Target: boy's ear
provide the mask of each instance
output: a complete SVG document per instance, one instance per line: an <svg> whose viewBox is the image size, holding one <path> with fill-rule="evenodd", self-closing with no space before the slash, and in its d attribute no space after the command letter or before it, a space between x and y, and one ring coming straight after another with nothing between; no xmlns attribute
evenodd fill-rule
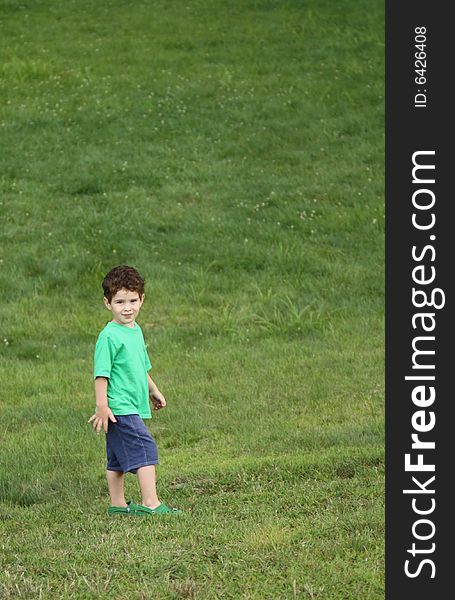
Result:
<svg viewBox="0 0 455 600"><path fill-rule="evenodd" d="M105 297L103 297L103 301L106 308L110 310L111 309L109 300Z"/></svg>

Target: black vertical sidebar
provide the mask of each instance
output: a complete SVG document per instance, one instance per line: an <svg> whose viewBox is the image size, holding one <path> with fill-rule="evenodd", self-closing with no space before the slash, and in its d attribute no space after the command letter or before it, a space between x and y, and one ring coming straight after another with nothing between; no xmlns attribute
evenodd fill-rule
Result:
<svg viewBox="0 0 455 600"><path fill-rule="evenodd" d="M452 258L455 254L455 221L453 217L455 168L452 149L454 101L451 97L454 26L449 14L450 3L415 0L387 0L386 5L386 600L446 599L453 596L455 569L453 562L455 483L455 400L452 380L455 373L453 279Z"/></svg>

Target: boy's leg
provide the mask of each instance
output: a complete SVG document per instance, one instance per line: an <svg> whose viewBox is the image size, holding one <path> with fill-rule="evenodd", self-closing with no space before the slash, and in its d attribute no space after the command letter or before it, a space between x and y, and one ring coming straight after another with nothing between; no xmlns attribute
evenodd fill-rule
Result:
<svg viewBox="0 0 455 600"><path fill-rule="evenodd" d="M124 495L124 473L121 471L106 470L106 473L111 501L111 506L126 507L127 505Z"/></svg>
<svg viewBox="0 0 455 600"><path fill-rule="evenodd" d="M142 505L146 506L150 508L155 508L161 504L156 492L156 476L155 465L146 465L148 466L141 467L137 469L137 475L141 491L142 499Z"/></svg>

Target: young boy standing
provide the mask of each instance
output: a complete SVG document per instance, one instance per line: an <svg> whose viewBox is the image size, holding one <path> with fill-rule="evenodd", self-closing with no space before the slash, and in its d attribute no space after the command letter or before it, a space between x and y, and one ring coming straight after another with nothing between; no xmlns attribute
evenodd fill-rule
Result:
<svg viewBox="0 0 455 600"><path fill-rule="evenodd" d="M157 496L155 466L158 462L157 444L142 420L152 418L149 402L150 397L155 411L165 407L166 400L148 373L151 366L142 332L136 320L144 300L144 280L134 267L118 266L111 270L103 280L104 304L112 314L112 319L99 334L95 347L94 368L96 411L88 421L99 435L102 426L106 434L107 469L106 473L111 501L108 514L119 514L144 515L178 513L183 511L170 508L160 501ZM139 505L124 500L124 472L137 473L143 502Z"/></svg>

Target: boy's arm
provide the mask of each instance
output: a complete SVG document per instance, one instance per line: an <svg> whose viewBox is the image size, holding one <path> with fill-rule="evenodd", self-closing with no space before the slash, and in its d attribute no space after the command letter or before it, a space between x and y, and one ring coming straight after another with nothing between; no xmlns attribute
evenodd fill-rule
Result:
<svg viewBox="0 0 455 600"><path fill-rule="evenodd" d="M106 408L108 405L107 391L108 385L108 378L99 376L95 380L95 389L96 403L97 411L100 409Z"/></svg>
<svg viewBox="0 0 455 600"><path fill-rule="evenodd" d="M158 388L151 378L149 374L147 374L148 379L149 395L152 401L153 407L156 411L166 406L166 401L163 395Z"/></svg>
<svg viewBox="0 0 455 600"><path fill-rule="evenodd" d="M117 422L115 417L110 409L108 405L107 391L108 383L108 379L105 377L96 377L95 381L96 413L88 420L88 424L93 421L93 427L99 435L102 426L105 432L107 434L109 418L113 422Z"/></svg>

